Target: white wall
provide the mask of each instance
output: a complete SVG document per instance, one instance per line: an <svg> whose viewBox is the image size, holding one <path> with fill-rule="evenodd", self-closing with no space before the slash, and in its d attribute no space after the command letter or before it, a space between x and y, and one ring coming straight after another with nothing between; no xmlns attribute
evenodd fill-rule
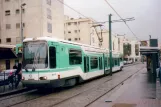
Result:
<svg viewBox="0 0 161 107"><path fill-rule="evenodd" d="M25 23L24 32L24 37L31 37L50 36L59 38L64 39L64 5L55 0L51 0L52 2L51 6L48 5L46 1L47 0L22 0L22 4L23 3L27 3L26 4L25 8L24 6L25 12L23 15L23 22ZM20 28L18 29L16 29L16 23L20 23L20 13L18 14L15 13L16 9L20 9L21 1L21 0L10 0L10 2L5 2L5 0L1 0L0 11L0 22L1 26L0 37L2 39L2 43L5 44L13 44L13 45L21 42L21 37ZM52 20L47 19L47 8L50 8L52 11ZM47 22L51 22L52 24L52 33L48 33L47 30ZM5 12L6 10L10 10L11 15L7 16L5 16ZM6 29L6 24L11 24L11 29ZM6 38L11 38L11 43L6 43Z"/></svg>

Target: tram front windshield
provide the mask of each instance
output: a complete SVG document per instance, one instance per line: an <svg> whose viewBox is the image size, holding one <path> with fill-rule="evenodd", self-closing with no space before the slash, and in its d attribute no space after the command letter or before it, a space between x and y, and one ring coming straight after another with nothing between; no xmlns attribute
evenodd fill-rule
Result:
<svg viewBox="0 0 161 107"><path fill-rule="evenodd" d="M26 42L25 44L24 42L23 48L24 46L23 55L23 68L26 69L44 69L48 67L48 53L47 44L44 42Z"/></svg>

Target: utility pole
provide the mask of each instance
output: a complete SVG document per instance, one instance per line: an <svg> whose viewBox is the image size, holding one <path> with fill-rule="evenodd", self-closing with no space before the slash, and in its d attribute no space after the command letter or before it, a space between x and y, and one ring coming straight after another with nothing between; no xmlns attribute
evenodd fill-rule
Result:
<svg viewBox="0 0 161 107"><path fill-rule="evenodd" d="M109 17L109 46L110 60L110 76L112 76L112 62L113 64L112 59L112 40L111 31L112 33L111 24L112 23L111 18L112 14L110 14Z"/></svg>
<svg viewBox="0 0 161 107"><path fill-rule="evenodd" d="M27 4L24 3L22 4L21 5L21 26L20 24L21 28L21 44L23 44L23 37L24 39L23 34L23 21L22 17L23 11L22 13L23 9L23 7Z"/></svg>

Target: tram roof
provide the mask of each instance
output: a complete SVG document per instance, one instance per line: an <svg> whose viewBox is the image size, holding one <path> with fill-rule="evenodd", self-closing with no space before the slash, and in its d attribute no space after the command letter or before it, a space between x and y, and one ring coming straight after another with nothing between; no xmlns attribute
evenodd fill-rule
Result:
<svg viewBox="0 0 161 107"><path fill-rule="evenodd" d="M95 46L84 44L79 43L65 40L58 39L58 38L49 37L45 36L47 37L42 37L32 38L28 38L24 39L23 43L24 42L38 40L52 41L56 42L60 42L70 44L82 46L83 49L84 47L87 48L92 48L102 50L107 52L108 54L109 50L110 49L104 48L102 48ZM112 51L116 54L122 54L120 52Z"/></svg>

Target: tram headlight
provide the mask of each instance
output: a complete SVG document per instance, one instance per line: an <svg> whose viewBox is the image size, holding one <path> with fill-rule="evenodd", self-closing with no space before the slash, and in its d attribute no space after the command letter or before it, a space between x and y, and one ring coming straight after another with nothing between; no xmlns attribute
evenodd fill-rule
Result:
<svg viewBox="0 0 161 107"><path fill-rule="evenodd" d="M60 75L58 75L58 79L60 79Z"/></svg>
<svg viewBox="0 0 161 107"><path fill-rule="evenodd" d="M41 80L47 80L47 77L45 76L38 78Z"/></svg>

